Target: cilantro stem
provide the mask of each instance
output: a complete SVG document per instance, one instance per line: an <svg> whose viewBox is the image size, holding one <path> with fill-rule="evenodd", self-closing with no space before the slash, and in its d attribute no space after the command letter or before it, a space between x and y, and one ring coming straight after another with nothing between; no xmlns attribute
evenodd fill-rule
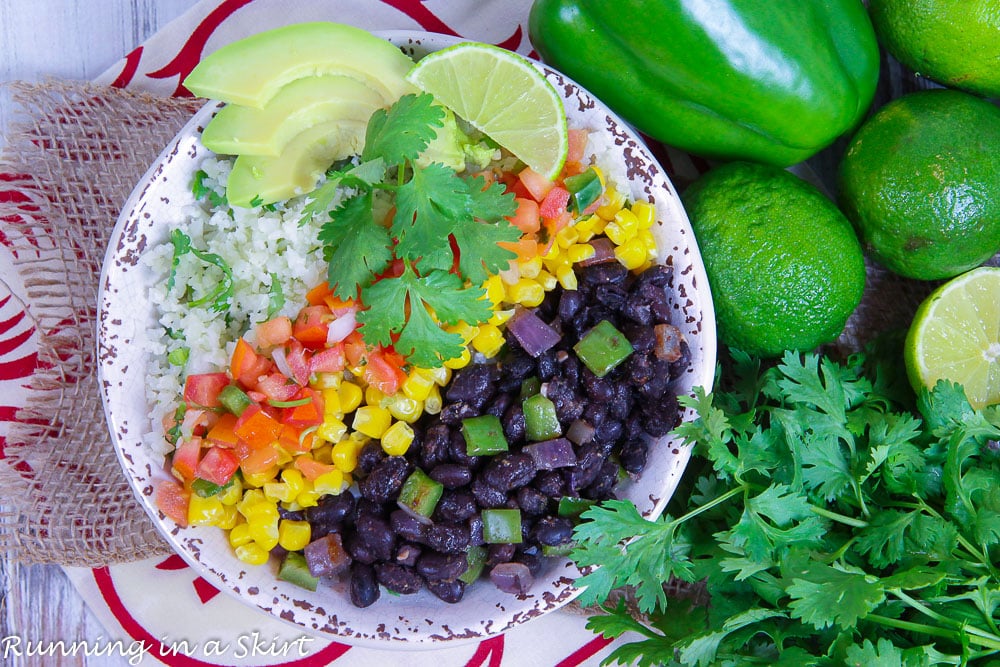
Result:
<svg viewBox="0 0 1000 667"><path fill-rule="evenodd" d="M994 567L992 561L988 556L965 537L961 532L957 532L956 537L958 542L977 563L970 563L970 565L984 566L989 569L994 578L1000 578L1000 575ZM932 507L926 503L924 499L917 496L914 508L919 509L940 520L945 520L943 516Z"/></svg>
<svg viewBox="0 0 1000 667"><path fill-rule="evenodd" d="M946 626L951 626L960 632L964 632L971 636L970 641L979 645L997 649L1000 649L1000 637L992 633L983 630L975 626L954 621L936 612L914 598L897 588L888 591L913 608L931 618Z"/></svg>
<svg viewBox="0 0 1000 667"><path fill-rule="evenodd" d="M881 625L898 629L916 632L922 634L947 638L960 643L960 632L949 630L934 626L887 617L876 614L868 614L864 619Z"/></svg>
<svg viewBox="0 0 1000 667"><path fill-rule="evenodd" d="M841 514L811 504L810 508L813 513L828 519L857 528L864 528L868 526L868 522Z"/></svg>
<svg viewBox="0 0 1000 667"><path fill-rule="evenodd" d="M742 484L717 497L705 504L700 506L675 519L672 523L676 526L705 512L727 501L733 497L746 492L751 488L748 485Z"/></svg>

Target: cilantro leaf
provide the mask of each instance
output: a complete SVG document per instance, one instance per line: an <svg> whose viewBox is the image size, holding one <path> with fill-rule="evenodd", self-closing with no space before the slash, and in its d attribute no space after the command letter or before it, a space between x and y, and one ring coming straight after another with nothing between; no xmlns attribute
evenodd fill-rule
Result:
<svg viewBox="0 0 1000 667"><path fill-rule="evenodd" d="M328 263L328 281L337 297L343 299L355 299L359 289L369 285L376 276L387 268L392 258L392 243L388 230L375 223L372 211L373 197L371 191L344 200L339 207L330 213L331 220L324 223L319 232L319 240L324 244L325 258Z"/></svg>
<svg viewBox="0 0 1000 667"><path fill-rule="evenodd" d="M843 565L827 565L820 563L812 563L802 572L793 574L787 590L792 599L789 604L793 617L800 618L817 629L822 629L835 625L846 629L852 627L885 600L885 590L878 578L854 567Z"/></svg>
<svg viewBox="0 0 1000 667"><path fill-rule="evenodd" d="M890 641L881 637L876 645L866 638L861 646L853 645L847 649L846 654L848 665L856 665L860 667L903 667L903 652Z"/></svg>
<svg viewBox="0 0 1000 667"><path fill-rule="evenodd" d="M481 222L470 219L465 219L458 222L452 232L461 250L459 261L460 271L475 285L481 285L491 274L507 269L511 260L517 257L517 253L497 245L502 242L515 242L521 237L521 232L505 220L493 223Z"/></svg>
<svg viewBox="0 0 1000 667"><path fill-rule="evenodd" d="M442 271L434 271L421 277L417 286L420 298L433 309L439 321L447 325L455 325L462 321L474 325L484 322L492 316L490 302L485 299L485 291L479 287L465 287L459 277L453 273Z"/></svg>
<svg viewBox="0 0 1000 667"><path fill-rule="evenodd" d="M443 127L445 112L443 108L435 104L432 96L425 93L404 95L387 110L379 109L374 112L369 121L366 131L365 144L361 157L362 162L381 157L387 164L396 165L416 159L419 155L437 135L435 128Z"/></svg>
<svg viewBox="0 0 1000 667"><path fill-rule="evenodd" d="M195 173L192 180L192 193L196 200L207 200L212 207L222 207L228 205L228 201L225 194L220 194L213 188L207 186L204 182L208 175L206 171L198 169Z"/></svg>
<svg viewBox="0 0 1000 667"><path fill-rule="evenodd" d="M448 238L454 228L456 221L467 213L468 191L464 181L456 176L454 170L438 163L433 163L424 168L415 168L410 180L398 188L396 195L396 211L392 225L392 235L398 239L397 253L400 258L412 261L420 260L421 270L448 269L452 266L453 258Z"/></svg>
<svg viewBox="0 0 1000 667"><path fill-rule="evenodd" d="M476 175L466 180L469 193L468 212L473 219L485 222L500 222L515 214L518 208L513 192L506 192L506 188L500 181L494 181L487 186L485 178L481 175Z"/></svg>
<svg viewBox="0 0 1000 667"><path fill-rule="evenodd" d="M446 332L433 320L422 301L414 303L411 291L411 305L409 317L395 345L396 349L416 365L422 367L438 367L445 360L459 356L463 348L463 340L459 334Z"/></svg>

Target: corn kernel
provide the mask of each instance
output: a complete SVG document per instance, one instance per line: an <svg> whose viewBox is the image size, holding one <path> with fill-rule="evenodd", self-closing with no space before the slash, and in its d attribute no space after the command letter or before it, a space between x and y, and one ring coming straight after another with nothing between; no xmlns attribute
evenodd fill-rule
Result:
<svg viewBox="0 0 1000 667"><path fill-rule="evenodd" d="M353 382L343 381L338 389L340 406L344 414L352 412L360 405L362 397L362 388Z"/></svg>
<svg viewBox="0 0 1000 667"><path fill-rule="evenodd" d="M639 221L635 214L629 209L623 209L615 214L614 220L625 233L629 237L633 236L639 231Z"/></svg>
<svg viewBox="0 0 1000 667"><path fill-rule="evenodd" d="M414 432L412 428L404 422L396 422L385 432L381 439L382 448L389 456L403 456L409 448L414 438Z"/></svg>
<svg viewBox="0 0 1000 667"><path fill-rule="evenodd" d="M382 401L385 397L385 394L378 388L370 385L364 389L364 404L371 406L377 406L381 405Z"/></svg>
<svg viewBox="0 0 1000 667"><path fill-rule="evenodd" d="M238 546L235 549L235 554L240 561L251 565L262 565L268 561L270 553L253 542Z"/></svg>
<svg viewBox="0 0 1000 667"><path fill-rule="evenodd" d="M443 407L443 403L439 387L435 386L424 402L424 412L428 414L435 415L439 414Z"/></svg>
<svg viewBox="0 0 1000 667"><path fill-rule="evenodd" d="M353 429L373 438L381 438L390 425L392 418L388 410L377 405L367 405L358 408L355 414L352 425Z"/></svg>
<svg viewBox="0 0 1000 667"><path fill-rule="evenodd" d="M278 458L276 462L276 466L272 475L272 477L276 477L281 468L292 461L293 459L292 455L282 447L275 444L274 448L278 454Z"/></svg>
<svg viewBox="0 0 1000 667"><path fill-rule="evenodd" d="M360 449L363 445L359 442L351 438L346 438L333 446L331 458L333 464L340 470L344 472L351 472L357 467L357 460Z"/></svg>
<svg viewBox="0 0 1000 667"><path fill-rule="evenodd" d="M598 208L596 212L599 217L607 221L612 220L617 212L622 209L626 202L625 195L613 186L606 188L605 195L606 201Z"/></svg>
<svg viewBox="0 0 1000 667"><path fill-rule="evenodd" d="M341 493L347 486L344 473L337 469L319 475L313 482L313 487L316 492L322 495L336 495Z"/></svg>
<svg viewBox="0 0 1000 667"><path fill-rule="evenodd" d="M525 279L523 279L508 288L508 300L512 303L518 303L528 307L535 307L541 304L544 299L545 293L543 288L537 281Z"/></svg>
<svg viewBox="0 0 1000 667"><path fill-rule="evenodd" d="M571 290L576 290L578 286L578 283L575 271L568 265L557 270L556 275L557 279L564 289Z"/></svg>
<svg viewBox="0 0 1000 667"><path fill-rule="evenodd" d="M550 242L545 251L541 256L543 260L555 260L561 253L561 247L556 242ZM507 284L515 284L516 280Z"/></svg>
<svg viewBox="0 0 1000 667"><path fill-rule="evenodd" d="M567 257L571 263L577 263L593 257L597 250L592 245L585 243L582 244L576 244L567 249Z"/></svg>
<svg viewBox="0 0 1000 667"><path fill-rule="evenodd" d="M248 474L244 473L243 476L243 481L245 486L255 488L260 488L266 483L273 480L278 474L278 466L273 466L265 470L260 472Z"/></svg>
<svg viewBox="0 0 1000 667"><path fill-rule="evenodd" d="M344 415L341 405L340 396L340 392L338 388L326 388L321 391L323 402L323 411L324 417L329 417L340 418Z"/></svg>
<svg viewBox="0 0 1000 667"><path fill-rule="evenodd" d="M614 253L619 262L630 270L635 269L642 265L646 260L646 246L638 239L632 239L623 245L616 247Z"/></svg>
<svg viewBox="0 0 1000 667"><path fill-rule="evenodd" d="M213 496L204 498L196 494L192 494L189 502L187 516L189 525L218 525L220 521L224 519L224 506L217 496Z"/></svg>
<svg viewBox="0 0 1000 667"><path fill-rule="evenodd" d="M300 507L305 508L317 506L320 498L321 494L313 488L311 488L299 494L296 498L296 502Z"/></svg>
<svg viewBox="0 0 1000 667"><path fill-rule="evenodd" d="M311 536L311 525L306 521L286 520L279 522L278 535L278 544L287 551L297 551L302 549L309 544Z"/></svg>
<svg viewBox="0 0 1000 667"><path fill-rule="evenodd" d="M464 321L460 321L456 324L447 327L444 329L450 333L456 333L461 336L464 344L468 344L475 336L478 332L478 327L469 324Z"/></svg>
<svg viewBox="0 0 1000 667"><path fill-rule="evenodd" d="M556 239L559 246L564 249L568 248L578 242L579 238L579 231L575 225L564 228L557 233Z"/></svg>
<svg viewBox="0 0 1000 667"><path fill-rule="evenodd" d="M504 310L495 310L488 321L488 324L499 327L508 321L514 314L514 309L508 309ZM540 277L548 273L544 271L539 274L540 275Z"/></svg>
<svg viewBox="0 0 1000 667"><path fill-rule="evenodd" d="M322 390L334 390L338 388L342 381L343 377L342 373L324 372L316 373L314 380L310 384L311 388Z"/></svg>
<svg viewBox="0 0 1000 667"><path fill-rule="evenodd" d="M446 386L451 379L452 372L449 368L441 366L441 367L426 369L418 369L419 373L426 375L432 379L439 386Z"/></svg>
<svg viewBox="0 0 1000 667"><path fill-rule="evenodd" d="M632 213L636 216L639 229L650 229L656 221L656 210L655 205L645 201L636 201L631 208Z"/></svg>
<svg viewBox="0 0 1000 667"><path fill-rule="evenodd" d="M469 364L471 360L471 353L467 347L463 349L461 356L444 361L443 365L451 369L457 370L463 368ZM426 402L425 400L425 412L426 410Z"/></svg>
<svg viewBox="0 0 1000 667"><path fill-rule="evenodd" d="M625 244L632 238L634 238L634 234L629 235L625 229L615 221L613 221L608 223L605 229L605 233L610 240L616 245L620 246Z"/></svg>
<svg viewBox="0 0 1000 667"><path fill-rule="evenodd" d="M519 268L521 278L533 279L537 276L542 267L542 258L537 255L529 259L519 262Z"/></svg>
<svg viewBox="0 0 1000 667"><path fill-rule="evenodd" d="M475 349L486 357L491 358L495 356L501 349L505 342L504 335L498 327L491 324L487 324L480 327L480 333L472 340L472 344ZM533 284L538 285L537 281Z"/></svg>
<svg viewBox="0 0 1000 667"><path fill-rule="evenodd" d="M497 305L502 302L505 295L503 281L499 275L493 274L482 285L487 297L493 305Z"/></svg>
<svg viewBox="0 0 1000 667"><path fill-rule="evenodd" d="M336 417L325 417L323 422L319 427L316 432L319 437L326 441L333 443L337 442L345 436L347 431L347 427L345 423Z"/></svg>
<svg viewBox="0 0 1000 667"><path fill-rule="evenodd" d="M234 505L230 505L222 504L222 515L216 523L215 525L225 530L229 530L235 527L241 519L241 516Z"/></svg>
<svg viewBox="0 0 1000 667"><path fill-rule="evenodd" d="M245 491L242 498L237 504L237 509L246 517L251 507L266 500L262 491L258 489L250 489Z"/></svg>
<svg viewBox="0 0 1000 667"><path fill-rule="evenodd" d="M387 397L383 403L383 407L387 408L392 416L396 419L408 423L413 423L423 414L423 401L415 400L402 394L396 394L390 397Z"/></svg>
<svg viewBox="0 0 1000 667"><path fill-rule="evenodd" d="M591 165L590 168L594 171L598 178L600 183L601 183L602 189L606 187L606 180L602 170L596 165Z"/></svg>
<svg viewBox="0 0 1000 667"><path fill-rule="evenodd" d="M239 510L246 518L249 523L262 523L277 522L279 515L277 506L273 500L267 498L264 493L264 499L244 509Z"/></svg>
<svg viewBox="0 0 1000 667"><path fill-rule="evenodd" d="M322 444L313 448L310 453L313 459L321 463L331 463L332 450L335 444L319 439L316 440Z"/></svg>
<svg viewBox="0 0 1000 667"><path fill-rule="evenodd" d="M255 543L262 548L269 551L278 545L278 518L273 521L256 521L252 520L248 522L249 529L249 533Z"/></svg>
<svg viewBox="0 0 1000 667"><path fill-rule="evenodd" d="M296 496L307 488L308 482L299 470L294 468L287 468L282 471L280 476L282 480Z"/></svg>
<svg viewBox="0 0 1000 667"><path fill-rule="evenodd" d="M428 374L420 372L421 369L413 369L403 383L401 388L405 396L414 400L423 401L429 393L431 388L434 384L434 378Z"/></svg>
<svg viewBox="0 0 1000 667"><path fill-rule="evenodd" d="M249 533L249 524L245 523L236 524L229 532L228 537L230 545L234 547L238 547L253 542L252 538Z"/></svg>
<svg viewBox="0 0 1000 667"><path fill-rule="evenodd" d="M658 254L656 241L651 231L647 230L641 230L636 237L646 246L647 252L647 259L651 260L651 261L656 259Z"/></svg>
<svg viewBox="0 0 1000 667"><path fill-rule="evenodd" d="M240 475L235 475L229 485L217 495L224 505L230 505L234 506L240 501L243 496L243 486Z"/></svg>

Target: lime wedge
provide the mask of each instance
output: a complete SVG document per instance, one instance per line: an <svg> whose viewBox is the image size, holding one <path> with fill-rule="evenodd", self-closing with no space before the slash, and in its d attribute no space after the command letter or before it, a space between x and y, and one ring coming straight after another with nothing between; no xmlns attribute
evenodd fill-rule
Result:
<svg viewBox="0 0 1000 667"><path fill-rule="evenodd" d="M954 278L937 289L920 305L908 332L904 354L908 375L914 387L933 387L940 378L961 384L971 405L978 408L1000 402L1000 268L980 267Z"/></svg>
<svg viewBox="0 0 1000 667"><path fill-rule="evenodd" d="M537 172L553 181L564 166L568 148L566 115L562 100L553 86L532 63L520 55L495 46L478 43L461 43L430 54L421 59L406 76L408 81L425 92L432 94L438 102L472 124Z"/></svg>

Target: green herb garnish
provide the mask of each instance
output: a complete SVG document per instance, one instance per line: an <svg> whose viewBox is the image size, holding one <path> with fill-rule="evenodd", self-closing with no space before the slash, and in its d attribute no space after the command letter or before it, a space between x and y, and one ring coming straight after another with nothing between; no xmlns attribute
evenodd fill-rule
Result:
<svg viewBox="0 0 1000 667"><path fill-rule="evenodd" d="M176 270L183 255L190 253L202 261L217 267L222 273L222 279L212 291L204 296L188 303L192 307L210 304L211 311L222 312L229 310L229 301L232 295L233 283L232 271L227 262L219 255L199 250L191 245L191 239L181 229L175 229L171 232L170 241L174 248L170 273L167 282L167 289L172 290L176 279Z"/></svg>
<svg viewBox="0 0 1000 667"><path fill-rule="evenodd" d="M220 194L212 188L205 185L204 181L209 175L203 170L197 170L194 175L192 181L192 193L197 200L207 200L212 207L219 207L229 205L225 194Z"/></svg>
<svg viewBox="0 0 1000 667"><path fill-rule="evenodd" d="M893 370L859 353L842 364L825 357L787 353L777 365L762 371L759 362L734 351L732 368L713 395L700 390L680 400L698 416L675 431L695 449L686 479L662 518L649 522L628 501L611 500L587 510L575 530L577 565L599 567L578 580L583 605L604 602L613 588L631 586L643 617L632 617L623 602L590 619L588 627L611 638L633 630L646 638L617 648L606 660L648 665L937 665L994 664L999 651L1000 556L1000 408L971 409L959 386L943 382L916 397L916 410L898 399L887 379ZM678 580L704 586L711 603L707 606L667 597L663 584Z"/></svg>

